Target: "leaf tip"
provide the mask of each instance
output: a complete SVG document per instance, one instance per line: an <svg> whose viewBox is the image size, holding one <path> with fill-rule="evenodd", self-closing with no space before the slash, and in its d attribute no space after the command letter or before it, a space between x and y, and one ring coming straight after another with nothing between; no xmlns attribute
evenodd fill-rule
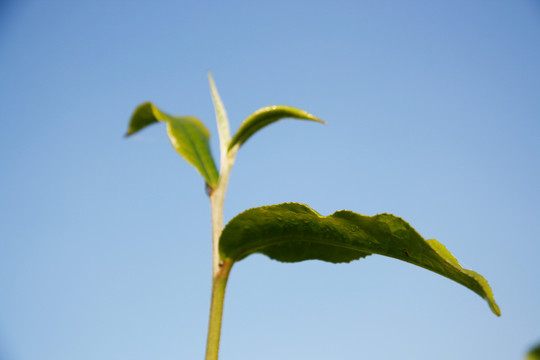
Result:
<svg viewBox="0 0 540 360"><path fill-rule="evenodd" d="M315 117L314 118L313 120L320 123L324 125L328 125L329 124L325 121L319 118Z"/></svg>
<svg viewBox="0 0 540 360"><path fill-rule="evenodd" d="M215 84L212 74L210 70L207 71L207 76L211 86L215 86Z"/></svg>
<svg viewBox="0 0 540 360"><path fill-rule="evenodd" d="M135 134L137 131L132 128L132 126L129 126L127 130L124 134L123 136L124 138L128 138Z"/></svg>
<svg viewBox="0 0 540 360"><path fill-rule="evenodd" d="M501 312L499 307L496 303L492 303L491 305L490 303L490 307L492 311L493 311L495 315L499 317L501 316Z"/></svg>

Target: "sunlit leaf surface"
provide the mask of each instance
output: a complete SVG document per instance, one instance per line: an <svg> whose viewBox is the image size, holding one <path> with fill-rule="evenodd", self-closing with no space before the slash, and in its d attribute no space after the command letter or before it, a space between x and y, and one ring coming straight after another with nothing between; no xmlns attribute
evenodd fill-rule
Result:
<svg viewBox="0 0 540 360"><path fill-rule="evenodd" d="M160 121L167 123L167 132L171 143L177 152L189 163L195 167L204 178L207 184L214 188L217 185L219 176L209 146L209 132L202 122L193 117L189 117L171 116L161 111L151 103L147 102L140 105L135 111L131 118L126 136L129 136L139 131L147 126Z"/></svg>
<svg viewBox="0 0 540 360"><path fill-rule="evenodd" d="M373 216L365 216L349 211L339 211L329 216L321 216L306 205L295 203L286 203L249 209L232 219L223 230L220 241L220 250L222 258L238 261L254 253L262 253L273 259L285 262L296 262L315 259L336 263L347 262L373 254L377 254L399 259L435 272L459 283L475 292L487 301L491 309L497 315L501 314L487 281L480 275L470 270L464 269L446 248L435 240L424 240L404 219L388 214L381 214Z"/></svg>
<svg viewBox="0 0 540 360"><path fill-rule="evenodd" d="M258 110L247 118L244 121L232 139L229 146L229 151L236 145L240 146L250 138L254 134L261 129L266 126L281 119L289 118L314 121L322 123L326 123L324 121L303 110L302 110L288 106L280 105L275 105L271 106L265 107Z"/></svg>

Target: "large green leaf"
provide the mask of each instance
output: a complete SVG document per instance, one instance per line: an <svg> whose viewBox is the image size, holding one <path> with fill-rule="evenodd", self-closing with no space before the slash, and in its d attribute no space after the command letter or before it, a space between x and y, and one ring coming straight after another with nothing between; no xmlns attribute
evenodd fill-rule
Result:
<svg viewBox="0 0 540 360"><path fill-rule="evenodd" d="M273 259L285 262L296 262L315 259L336 263L347 262L373 254L377 254L396 258L430 270L455 281L474 291L488 302L491 309L496 315L501 315L487 281L480 275L470 270L464 269L446 248L435 240L425 240L406 222L400 218L389 214L381 214L374 216L365 216L349 211L339 211L329 216L321 216L306 205L295 203L286 203L249 209L232 219L225 227L220 239L220 251L222 258L238 261L253 253L262 253Z"/></svg>
<svg viewBox="0 0 540 360"><path fill-rule="evenodd" d="M250 138L255 133L262 128L281 119L288 118L316 121L316 122L325 123L324 121L303 110L302 110L288 106L280 105L274 105L261 108L246 118L229 144L229 151L236 145L240 146Z"/></svg>
<svg viewBox="0 0 540 360"><path fill-rule="evenodd" d="M161 111L151 103L147 102L138 106L131 118L126 136L129 136L154 123L161 121L167 123L167 132L171 143L177 152L189 163L195 167L204 178L208 185L213 188L217 185L219 177L214 160L211 154L209 143L209 132L202 122L193 117L182 117L169 115Z"/></svg>

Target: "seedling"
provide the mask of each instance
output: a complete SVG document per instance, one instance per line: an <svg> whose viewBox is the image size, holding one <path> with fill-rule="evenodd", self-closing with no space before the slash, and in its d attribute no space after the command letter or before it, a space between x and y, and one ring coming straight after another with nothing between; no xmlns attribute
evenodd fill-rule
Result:
<svg viewBox="0 0 540 360"><path fill-rule="evenodd" d="M322 120L300 109L279 105L265 107L256 111L243 122L235 135L231 139L227 115L211 75L209 74L210 87L216 115L220 144L220 169L218 173L209 145L209 132L201 121L192 117L168 115L149 102L140 105L132 115L126 136L132 135L149 125L159 122L165 122L170 141L177 152L200 173L205 180L211 206L211 214L213 254L213 277L210 315L206 354L206 360L218 359L220 333L225 291L228 278L234 264L254 253L261 253L272 259L284 262L296 262L315 259L335 263L349 262L374 254L392 257L425 268L457 282L475 292L487 301L493 313L500 317L500 312L487 281L478 273L463 268L448 250L436 240L424 240L404 219L388 214L365 216L349 211L338 211L329 216L323 216L305 205L297 203L286 203L249 209L236 216L223 229L223 206L230 173L239 148L258 131L270 124L282 119L290 118L322 123Z"/></svg>

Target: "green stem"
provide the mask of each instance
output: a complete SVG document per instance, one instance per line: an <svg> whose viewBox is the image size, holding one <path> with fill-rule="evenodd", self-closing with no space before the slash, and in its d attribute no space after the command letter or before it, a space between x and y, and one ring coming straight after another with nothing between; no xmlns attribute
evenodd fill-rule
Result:
<svg viewBox="0 0 540 360"><path fill-rule="evenodd" d="M223 227L223 213L224 201L228 183L231 168L234 162L234 158L226 159L226 162L222 160L222 163L218 185L212 192L210 196L212 230L212 255L213 259L212 268L212 275L215 276L220 269L219 265L221 261L219 253L219 240Z"/></svg>
<svg viewBox="0 0 540 360"><path fill-rule="evenodd" d="M228 259L220 264L220 270L213 276L213 281L210 316L207 343L206 360L218 360L220 338L222 318L223 309L226 286L230 271L234 262Z"/></svg>
<svg viewBox="0 0 540 360"><path fill-rule="evenodd" d="M212 228L212 252L213 256L212 267L212 292L210 314L207 344L206 360L217 360L219 352L219 344L223 309L226 286L229 274L233 264L233 261L229 259L221 259L219 252L219 240L223 227L223 210L224 200L228 183L230 171L234 162L234 158L237 149L235 149L229 157L222 158L222 163L219 182L217 187L211 191L210 200L211 206Z"/></svg>
<svg viewBox="0 0 540 360"><path fill-rule="evenodd" d="M229 274L233 264L232 259L221 259L219 252L219 241L223 228L223 206L231 169L234 163L235 158L239 145L236 146L229 150L230 137L229 124L225 109L221 100L214 82L210 73L208 73L212 97L215 109L220 141L220 155L221 162L218 185L210 192L211 213L212 221L212 293L209 326L207 344L206 360L217 360L219 352L219 345L224 299L226 286Z"/></svg>

